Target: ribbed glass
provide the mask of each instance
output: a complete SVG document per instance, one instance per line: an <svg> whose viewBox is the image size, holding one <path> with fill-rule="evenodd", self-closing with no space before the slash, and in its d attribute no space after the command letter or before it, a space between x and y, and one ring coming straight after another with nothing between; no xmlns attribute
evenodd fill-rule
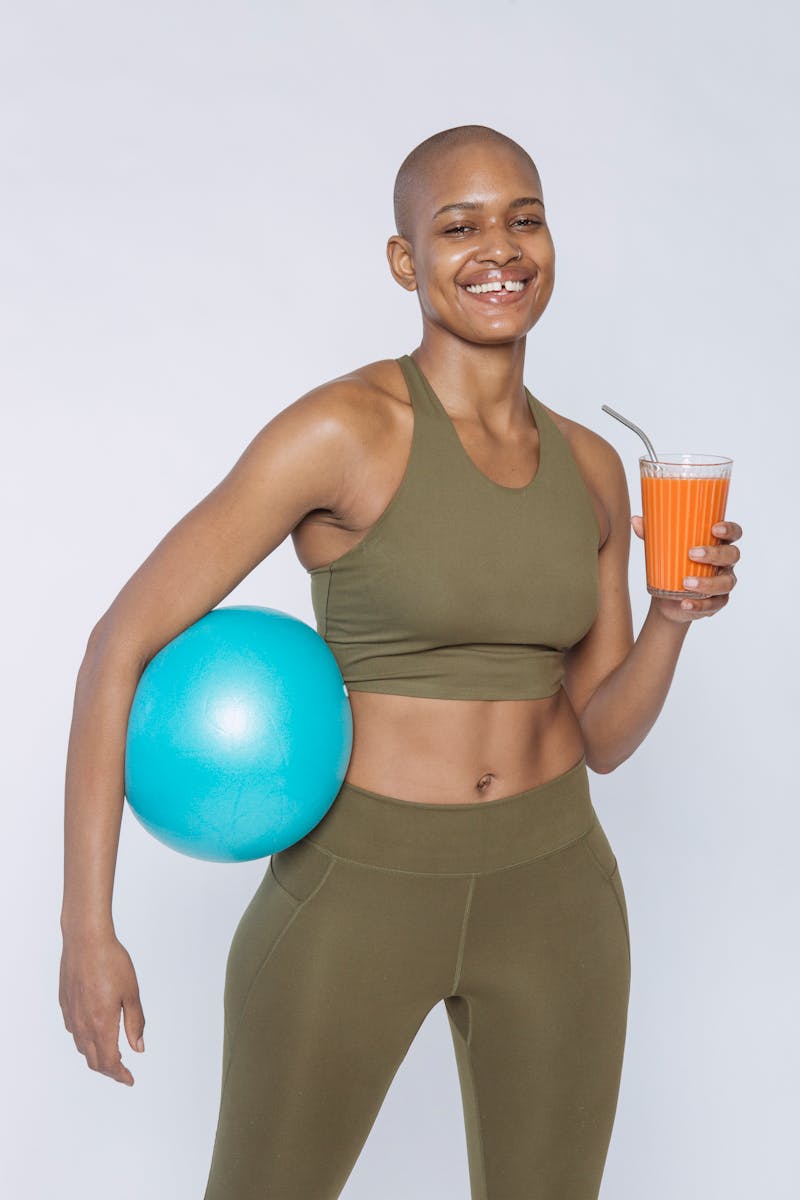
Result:
<svg viewBox="0 0 800 1200"><path fill-rule="evenodd" d="M684 576L710 577L717 573L717 566L688 558L690 547L719 545L721 540L710 533L713 525L724 519L732 465L732 458L698 453L667 452L659 455L657 462L643 456L639 458L644 530L647 590L651 595L682 599L694 592L683 587Z"/></svg>

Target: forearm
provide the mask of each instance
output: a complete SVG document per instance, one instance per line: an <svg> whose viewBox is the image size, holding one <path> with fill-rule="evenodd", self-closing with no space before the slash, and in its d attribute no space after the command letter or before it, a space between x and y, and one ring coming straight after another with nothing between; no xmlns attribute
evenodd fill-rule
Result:
<svg viewBox="0 0 800 1200"><path fill-rule="evenodd" d="M142 668L133 655L107 646L89 646L78 673L67 755L64 824L64 887L60 927L64 937L92 937L113 932L112 897L124 797L124 757L128 715Z"/></svg>
<svg viewBox="0 0 800 1200"><path fill-rule="evenodd" d="M609 773L627 759L644 740L659 715L670 687L679 655L691 622L679 623L665 618L651 601L650 610L627 657L597 688L580 716L588 765L597 773Z"/></svg>

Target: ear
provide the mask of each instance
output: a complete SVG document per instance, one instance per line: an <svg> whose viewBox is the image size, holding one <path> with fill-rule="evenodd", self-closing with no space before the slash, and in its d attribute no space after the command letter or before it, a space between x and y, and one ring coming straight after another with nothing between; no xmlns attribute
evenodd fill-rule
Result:
<svg viewBox="0 0 800 1200"><path fill-rule="evenodd" d="M417 283L411 243L405 238L399 235L392 235L387 242L386 252L391 272L395 280L407 291L417 291Z"/></svg>

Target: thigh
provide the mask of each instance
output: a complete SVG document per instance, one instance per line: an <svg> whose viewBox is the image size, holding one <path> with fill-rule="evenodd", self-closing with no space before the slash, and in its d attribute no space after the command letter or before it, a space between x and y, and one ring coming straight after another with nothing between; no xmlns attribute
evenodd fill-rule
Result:
<svg viewBox="0 0 800 1200"><path fill-rule="evenodd" d="M535 863L494 873L477 881L465 946L464 967L457 993L446 1001L455 1048L464 1104L473 1200L597 1200L615 1116L624 1051L630 978L630 955L623 894L614 855L599 824L575 844Z"/></svg>
<svg viewBox="0 0 800 1200"><path fill-rule="evenodd" d="M409 971L394 931L402 923L403 885L329 856L306 841L274 856L263 881L239 923L232 942L226 970L222 1097L205 1200L295 1200L302 1196L331 1200L339 1196L372 1126L392 1080L427 1012L437 998L420 986L419 972Z"/></svg>

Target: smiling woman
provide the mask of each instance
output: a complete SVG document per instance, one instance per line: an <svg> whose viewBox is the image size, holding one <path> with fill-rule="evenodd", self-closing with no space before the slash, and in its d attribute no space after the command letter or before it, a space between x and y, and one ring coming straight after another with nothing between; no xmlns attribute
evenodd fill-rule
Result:
<svg viewBox="0 0 800 1200"><path fill-rule="evenodd" d="M353 750L340 791L322 821L299 842L276 855L235 931L227 964L220 1112L205 1200L339 1196L408 1047L432 1006L446 1005L462 1089L473 1200L597 1200L615 1115L624 1049L631 962L626 902L618 864L591 803L588 771L611 772L642 743L663 705L690 622L721 609L733 585L739 527L728 522L728 543L705 549L718 574L699 583L692 612L673 599L652 597L648 617L634 641L628 580L631 513L623 464L610 442L542 402L524 383L525 343L554 291L555 255L539 174L529 154L507 135L472 124L434 134L404 158L394 189L396 229L385 246L391 278L419 303L423 333L416 349L354 368L290 403L259 432L221 483L162 540L93 629L79 678L68 759L62 1008L90 1065L130 1084L111 1031L125 1003L132 1046L144 1027L135 976L127 954L111 932L111 891L122 798L118 791L127 712L143 667L160 648L216 605L289 534L309 576L317 628L340 664L353 713Z"/></svg>
<svg viewBox="0 0 800 1200"><path fill-rule="evenodd" d="M280 927L281 952L255 977L252 964L273 951L272 930L286 901L269 881L238 930L229 959L222 1103L207 1200L266 1193L335 1197L352 1169L391 1079L427 1012L441 1000L448 1012L463 1094L474 1200L520 1200L534 1190L546 1200L582 1200L597 1196L615 1112L625 1036L630 960L624 890L589 796L587 765L607 770L614 743L587 741L580 717L592 690L626 657L632 640L630 606L624 582L630 533L624 474L613 450L596 435L548 409L523 384L525 340L553 293L555 259L538 171L516 142L482 127L464 127L429 138L403 161L394 191L397 232L386 244L392 278L419 299L423 323L422 344L410 354L360 367L335 385L343 423L352 434L341 450L349 470L333 501L306 516L292 531L297 553L310 575L317 627L335 655L350 693L355 744L342 787L329 813L299 846L272 857L283 883L308 862L332 867ZM273 1100L275 1083L310 1100L284 1121ZM322 954L327 965L312 992L292 986ZM310 1028L319 1051L300 1066L295 1035ZM291 995L291 1007L274 1023L278 996ZM253 1041L261 1025L274 1035Z"/></svg>
<svg viewBox="0 0 800 1200"><path fill-rule="evenodd" d="M493 380L494 403L475 397L476 412L488 426L494 409L508 420L514 416L514 405L509 416L509 397L519 394L525 334L533 327L549 301L554 282L555 250L545 216L545 206L539 173L529 154L509 137L483 126L463 126L430 137L407 156L398 171L393 195L397 236L389 240L387 251L393 274L402 287L418 291L423 317L434 318L433 292L440 277L458 290L465 307L472 344L484 342L488 332L496 347L503 326L486 326L484 318L505 313L516 318L509 335L517 340L516 355L484 356L483 372L492 360L496 372L503 358L504 378ZM423 367L432 356L434 329L424 328L420 357ZM501 444L508 429L499 429L494 440ZM506 403L497 401L497 393L504 394ZM476 350L470 356L474 369Z"/></svg>

